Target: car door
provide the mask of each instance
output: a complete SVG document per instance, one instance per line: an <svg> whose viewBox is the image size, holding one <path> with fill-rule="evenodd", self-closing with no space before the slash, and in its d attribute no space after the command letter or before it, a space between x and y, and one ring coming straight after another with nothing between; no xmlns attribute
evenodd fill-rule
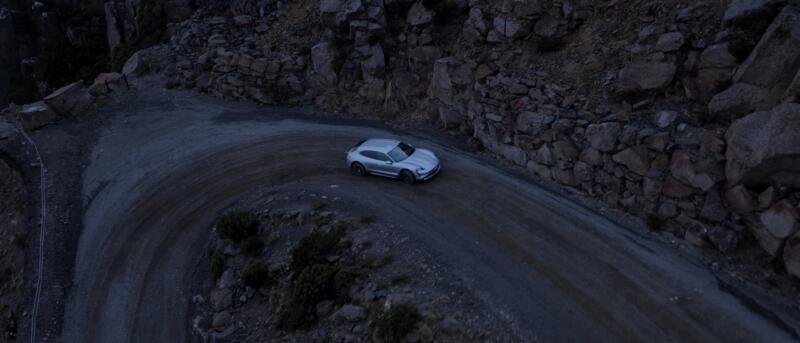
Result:
<svg viewBox="0 0 800 343"><path fill-rule="evenodd" d="M376 159L379 161L378 165L378 169L380 173L388 176L397 176L399 172L395 170L396 168L395 164L391 158L387 154L380 152L376 152L375 155Z"/></svg>
<svg viewBox="0 0 800 343"><path fill-rule="evenodd" d="M388 156L382 153L374 151L365 150L360 153L364 158L365 166L370 173L385 175L392 175L389 169L391 166L391 161Z"/></svg>

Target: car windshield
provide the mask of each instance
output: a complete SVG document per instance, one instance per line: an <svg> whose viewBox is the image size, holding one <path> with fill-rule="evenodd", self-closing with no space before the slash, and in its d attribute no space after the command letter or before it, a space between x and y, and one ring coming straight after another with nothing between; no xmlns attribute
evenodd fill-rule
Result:
<svg viewBox="0 0 800 343"><path fill-rule="evenodd" d="M415 152L415 149L409 145L404 143L400 143L399 145L388 153L391 158L395 161L398 162L405 160Z"/></svg>

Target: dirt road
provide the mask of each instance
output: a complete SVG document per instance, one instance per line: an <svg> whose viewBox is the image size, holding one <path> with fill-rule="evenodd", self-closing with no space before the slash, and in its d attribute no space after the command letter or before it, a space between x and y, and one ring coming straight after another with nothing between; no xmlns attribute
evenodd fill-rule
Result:
<svg viewBox="0 0 800 343"><path fill-rule="evenodd" d="M191 340L189 311L192 295L187 290L193 272L206 247L210 226L217 214L243 193L277 187L304 189L335 197L386 222L395 223L437 256L486 302L505 316L526 340L557 341L747 341L779 342L797 340L798 316L776 303L719 280L697 260L683 256L675 248L617 224L584 207L503 170L474 155L442 145L443 139L389 132L371 127L283 119L281 112L205 98L190 93L141 90L125 96L124 103L104 112L112 123L103 129L84 174L83 193L87 208L75 263L74 283L64 313L62 342L182 342ZM343 164L345 151L362 137L399 137L417 145L431 148L443 160L444 171L432 182L412 187L386 179L352 177Z"/></svg>

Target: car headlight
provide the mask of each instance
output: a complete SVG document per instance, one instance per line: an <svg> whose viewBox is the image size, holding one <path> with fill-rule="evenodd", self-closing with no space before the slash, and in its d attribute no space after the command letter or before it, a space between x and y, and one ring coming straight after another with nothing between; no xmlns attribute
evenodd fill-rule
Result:
<svg viewBox="0 0 800 343"><path fill-rule="evenodd" d="M418 168L415 170L419 173L421 173L425 172L425 168Z"/></svg>

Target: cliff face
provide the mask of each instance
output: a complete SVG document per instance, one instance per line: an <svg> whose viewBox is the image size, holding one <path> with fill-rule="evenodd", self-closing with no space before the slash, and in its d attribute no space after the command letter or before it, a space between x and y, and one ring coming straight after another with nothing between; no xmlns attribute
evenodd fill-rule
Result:
<svg viewBox="0 0 800 343"><path fill-rule="evenodd" d="M26 103L40 98L57 88L78 79L89 80L107 67L108 51L106 44L104 14L101 0L86 1L64 0L44 3L30 0L0 0L0 67L5 71L0 78L0 102ZM4 81L12 86L3 88Z"/></svg>
<svg viewBox="0 0 800 343"><path fill-rule="evenodd" d="M10 11L6 8L0 7L0 107L5 107L8 103L8 97L11 89L12 73L16 72L15 66L18 60L16 48L14 29Z"/></svg>
<svg viewBox="0 0 800 343"><path fill-rule="evenodd" d="M172 27L171 55L167 73L173 83L224 98L253 100L267 104L313 104L321 109L420 125L434 125L466 135L475 144L540 177L577 190L646 219L652 227L722 251L733 251L741 241L753 236L768 253L792 267L800 257L793 237L798 230L796 172L798 137L778 127L796 127L797 106L775 106L796 101L800 76L799 8L782 1L753 2L681 1L414 1L309 0L303 1L204 1L192 18ZM797 276L800 268L789 268Z"/></svg>

